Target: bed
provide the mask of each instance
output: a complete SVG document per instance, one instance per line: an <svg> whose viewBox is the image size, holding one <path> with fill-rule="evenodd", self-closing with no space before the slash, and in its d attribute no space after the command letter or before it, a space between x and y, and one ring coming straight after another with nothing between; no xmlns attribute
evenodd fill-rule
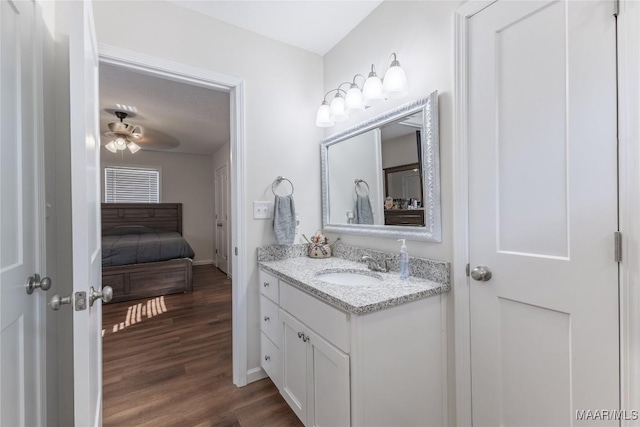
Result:
<svg viewBox="0 0 640 427"><path fill-rule="evenodd" d="M103 261L102 278L103 286L111 286L114 293L112 302L117 302L192 291L192 268L193 250L182 237L182 203L155 203L151 204L135 203L102 203L102 243Z"/></svg>

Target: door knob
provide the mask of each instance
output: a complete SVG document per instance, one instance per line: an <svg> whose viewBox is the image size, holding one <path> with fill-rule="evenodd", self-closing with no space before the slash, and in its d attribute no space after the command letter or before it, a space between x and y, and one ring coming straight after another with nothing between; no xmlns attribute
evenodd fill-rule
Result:
<svg viewBox="0 0 640 427"><path fill-rule="evenodd" d="M478 266L472 270L470 274L473 279L477 281L485 281L485 282L490 280L492 276L492 272L491 271L487 266L481 266Z"/></svg>
<svg viewBox="0 0 640 427"><path fill-rule="evenodd" d="M40 274L34 274L34 276L30 276L27 280L26 289L27 294L31 295L37 287L45 291L51 288L52 280L48 277L40 278Z"/></svg>
<svg viewBox="0 0 640 427"><path fill-rule="evenodd" d="M71 304L71 296L63 297L58 296L57 294L52 297L50 304L49 304L54 311L56 311L60 309L61 305L66 304Z"/></svg>
<svg viewBox="0 0 640 427"><path fill-rule="evenodd" d="M109 286L104 286L100 292L96 291L93 287L90 287L89 298L90 305L91 307L96 300L102 298L103 302L107 303L111 301L113 296L113 289Z"/></svg>

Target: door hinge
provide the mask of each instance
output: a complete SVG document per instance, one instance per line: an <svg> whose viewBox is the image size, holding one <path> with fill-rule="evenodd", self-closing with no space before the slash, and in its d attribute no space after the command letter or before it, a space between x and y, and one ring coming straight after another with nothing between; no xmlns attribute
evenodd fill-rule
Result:
<svg viewBox="0 0 640 427"><path fill-rule="evenodd" d="M614 231L614 261L620 263L622 260L622 234L620 231L616 231L615 233Z"/></svg>
<svg viewBox="0 0 640 427"><path fill-rule="evenodd" d="M470 275L470 265L468 262L466 265L466 276L469 277Z"/></svg>

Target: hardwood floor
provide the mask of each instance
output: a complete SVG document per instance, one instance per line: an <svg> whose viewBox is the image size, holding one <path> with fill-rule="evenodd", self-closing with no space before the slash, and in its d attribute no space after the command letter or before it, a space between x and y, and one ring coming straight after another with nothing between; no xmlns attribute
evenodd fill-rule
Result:
<svg viewBox="0 0 640 427"><path fill-rule="evenodd" d="M238 388L232 384L231 283L224 274L212 266L193 266L193 293L172 295L159 298L103 305L103 421L105 426L137 425L142 426L302 426L270 380L266 379Z"/></svg>

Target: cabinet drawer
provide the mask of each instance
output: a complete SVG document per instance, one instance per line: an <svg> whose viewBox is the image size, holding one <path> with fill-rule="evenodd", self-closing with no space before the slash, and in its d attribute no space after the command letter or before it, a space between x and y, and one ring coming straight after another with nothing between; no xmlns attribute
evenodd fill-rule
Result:
<svg viewBox="0 0 640 427"><path fill-rule="evenodd" d="M282 371L280 350L278 348L264 333L261 333L261 366L279 390L281 390L282 376Z"/></svg>
<svg viewBox="0 0 640 427"><path fill-rule="evenodd" d="M271 274L260 269L259 274L259 280L260 294L264 295L270 299L277 304L279 301L279 291L278 293L279 283L278 278Z"/></svg>
<svg viewBox="0 0 640 427"><path fill-rule="evenodd" d="M288 312L301 321L306 325L345 353L350 353L349 326L349 315L290 285L283 281L280 281L280 307Z"/></svg>
<svg viewBox="0 0 640 427"><path fill-rule="evenodd" d="M276 346L280 348L279 308L277 305L263 295L260 295L260 323L262 332L267 335Z"/></svg>

